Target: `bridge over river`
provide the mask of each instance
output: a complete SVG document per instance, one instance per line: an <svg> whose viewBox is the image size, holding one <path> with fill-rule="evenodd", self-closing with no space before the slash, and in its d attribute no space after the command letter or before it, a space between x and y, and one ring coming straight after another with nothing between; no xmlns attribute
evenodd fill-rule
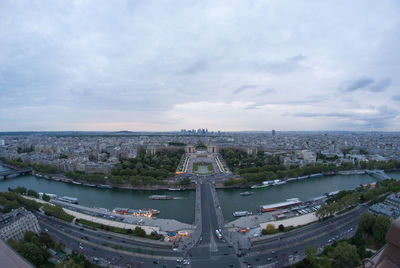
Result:
<svg viewBox="0 0 400 268"><path fill-rule="evenodd" d="M384 170L366 170L366 173L378 179L393 179L385 173Z"/></svg>
<svg viewBox="0 0 400 268"><path fill-rule="evenodd" d="M32 168L25 168L21 169L13 169L2 171L0 171L0 177L3 177L5 180L8 176L13 175L28 175L32 173Z"/></svg>

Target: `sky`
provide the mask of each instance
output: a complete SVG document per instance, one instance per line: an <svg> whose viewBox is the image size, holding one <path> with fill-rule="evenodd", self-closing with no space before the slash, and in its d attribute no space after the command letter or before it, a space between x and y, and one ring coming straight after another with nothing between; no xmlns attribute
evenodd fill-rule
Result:
<svg viewBox="0 0 400 268"><path fill-rule="evenodd" d="M226 131L257 130L305 130L400 131L400 0L353 0L349 1L289 0L204 1L200 0L92 1L42 1L2 0L0 4L0 131L56 131L69 130L112 131L116 130L145 131L166 131L203 128Z"/></svg>

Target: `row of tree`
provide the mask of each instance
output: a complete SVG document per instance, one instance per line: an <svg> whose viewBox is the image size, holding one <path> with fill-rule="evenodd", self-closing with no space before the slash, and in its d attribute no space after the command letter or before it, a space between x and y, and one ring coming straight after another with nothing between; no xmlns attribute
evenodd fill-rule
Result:
<svg viewBox="0 0 400 268"><path fill-rule="evenodd" d="M360 216L356 233L351 239L345 239L338 241L336 241L331 245L326 246L321 254L317 256L317 251L315 247L307 247L305 251L306 253L306 258L294 266L298 268L308 267L313 268L322 267L326 268L333 267L356 267L360 265L362 259L371 257L372 253L366 250L367 247L378 250L385 244L385 238L391 224L390 220L388 217L381 215L375 216L370 213L365 213Z"/></svg>
<svg viewBox="0 0 400 268"><path fill-rule="evenodd" d="M43 211L44 211L46 215L55 217L68 222L71 222L74 218L73 216L66 213L61 206L57 205L53 205L45 204L43 207Z"/></svg>
<svg viewBox="0 0 400 268"><path fill-rule="evenodd" d="M33 164L29 165L29 164L23 162L21 158L19 158L15 160L8 159L3 157L1 157L0 160L1 161L12 166L23 168L31 167L36 171L46 173L55 173L57 172L57 168L54 166L43 164Z"/></svg>
<svg viewBox="0 0 400 268"><path fill-rule="evenodd" d="M73 172L71 171L67 171L64 175L75 180L76 179L85 181L90 182L100 183L104 183L105 179L103 178L105 177L103 173L87 173L80 171Z"/></svg>
<svg viewBox="0 0 400 268"><path fill-rule="evenodd" d="M44 265L50 266L50 263L46 262L50 255L46 249L54 246L54 242L50 236L46 233L40 233L39 237L31 231L24 232L24 239L18 242L13 240L8 240L7 243L17 252L23 257L31 263L37 267L46 266Z"/></svg>
<svg viewBox="0 0 400 268"><path fill-rule="evenodd" d="M118 164L111 170L111 174L109 178L109 181L114 184L150 185L153 184L163 184L165 179L174 175L175 171L184 152L184 150L170 151L166 150L157 152L155 155L148 155L144 149L139 151L137 158L131 159L121 159L119 164Z"/></svg>
<svg viewBox="0 0 400 268"><path fill-rule="evenodd" d="M41 205L35 201L24 198L19 194L14 192L0 192L0 203L3 207L3 213L7 213L11 211L12 209L16 209L22 206L32 210L38 210Z"/></svg>
<svg viewBox="0 0 400 268"><path fill-rule="evenodd" d="M280 161L278 155L276 157L265 155L263 151L259 151L256 155L250 155L242 151L230 149L222 149L221 153L230 169L235 173L240 175L242 179L238 181L231 180L225 183L226 186L232 185L236 183L244 184L251 183L261 183L262 181L296 177L304 176L319 173L330 173L342 170L363 169L376 169L391 170L400 169L400 161L393 160L387 161L381 161L355 162L355 165L351 162L342 162L338 167L335 163L311 164L303 167L295 166L285 167ZM319 158L328 159L323 155L319 154ZM331 159L336 161L336 158Z"/></svg>
<svg viewBox="0 0 400 268"><path fill-rule="evenodd" d="M388 180L377 181L375 188L371 189L362 187L361 186L353 190L345 191L340 191L337 195L332 197L328 199L328 201L319 208L316 213L316 216L321 219L332 216L337 213L346 209L353 207L359 203L363 203L369 201L377 202L379 198L391 192L400 192L400 181L390 179Z"/></svg>

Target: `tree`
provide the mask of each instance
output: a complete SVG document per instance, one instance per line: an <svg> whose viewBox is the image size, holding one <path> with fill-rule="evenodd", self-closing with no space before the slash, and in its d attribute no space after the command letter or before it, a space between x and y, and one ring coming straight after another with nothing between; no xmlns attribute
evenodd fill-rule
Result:
<svg viewBox="0 0 400 268"><path fill-rule="evenodd" d="M46 233L42 232L41 232L39 236L39 240L40 244L46 247L47 248L53 248L54 246L54 242L50 235Z"/></svg>
<svg viewBox="0 0 400 268"><path fill-rule="evenodd" d="M360 217L358 225L362 232L364 232L368 234L372 234L372 232L375 222L375 217L373 214L366 212L360 216Z"/></svg>
<svg viewBox="0 0 400 268"><path fill-rule="evenodd" d="M29 189L27 192L27 195L30 196L37 198L39 198L39 196L37 192L33 190Z"/></svg>
<svg viewBox="0 0 400 268"><path fill-rule="evenodd" d="M284 232L285 230L285 228L283 224L280 224L278 227L278 228L280 232Z"/></svg>
<svg viewBox="0 0 400 268"><path fill-rule="evenodd" d="M47 258L46 257L45 255L39 247L33 243L29 242L22 244L21 248L19 253L26 259L36 266L38 267L45 262Z"/></svg>
<svg viewBox="0 0 400 268"><path fill-rule="evenodd" d="M46 201L47 203L50 199L50 197L44 193L42 197L42 200Z"/></svg>
<svg viewBox="0 0 400 268"><path fill-rule="evenodd" d="M61 251L62 247L62 244L58 242L57 242L54 247L55 250L57 251Z"/></svg>
<svg viewBox="0 0 400 268"><path fill-rule="evenodd" d="M146 234L146 233L141 227L137 226L133 231L133 235L136 236L144 237Z"/></svg>
<svg viewBox="0 0 400 268"><path fill-rule="evenodd" d="M388 231L390 227L391 223L390 218L386 217L388 216L378 215L376 218L375 222L372 229L372 233L375 240L379 245L383 245L385 242L385 238Z"/></svg>
<svg viewBox="0 0 400 268"><path fill-rule="evenodd" d="M4 204L3 212L6 213L10 212L11 210L19 208L20 206L17 200L12 200L14 201L6 201L5 206Z"/></svg>
<svg viewBox="0 0 400 268"><path fill-rule="evenodd" d="M360 258L358 254L356 246L352 245L345 241L339 243L338 244L333 250L331 257L335 259L336 265L338 267L356 267L360 262Z"/></svg>
<svg viewBox="0 0 400 268"><path fill-rule="evenodd" d="M31 231L26 231L24 234L24 240L25 242L29 242L34 243L34 244L39 246L39 240L35 233Z"/></svg>
<svg viewBox="0 0 400 268"><path fill-rule="evenodd" d="M315 256L317 252L317 251L316 247L311 247L307 246L306 248L305 246L305 253L307 261L313 266L314 266L315 260Z"/></svg>
<svg viewBox="0 0 400 268"><path fill-rule="evenodd" d="M274 225L272 224L267 224L266 229L268 234L273 234L277 232L277 231Z"/></svg>

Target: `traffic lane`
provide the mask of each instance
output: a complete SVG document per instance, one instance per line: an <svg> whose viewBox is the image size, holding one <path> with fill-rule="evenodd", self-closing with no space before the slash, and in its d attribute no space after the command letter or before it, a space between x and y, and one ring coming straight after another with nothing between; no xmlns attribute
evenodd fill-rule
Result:
<svg viewBox="0 0 400 268"><path fill-rule="evenodd" d="M351 212L331 218L319 222L294 230L289 233L281 234L283 235L278 236L258 242L257 244L253 245L253 247L257 247L259 243L260 244L264 244L266 243L280 240L294 236L294 235L303 234L307 232L314 232L318 229L323 228L328 225L337 221L347 219L352 219L355 217L359 217L362 213L367 211L369 209L368 208L362 205L358 207L357 208L357 209Z"/></svg>
<svg viewBox="0 0 400 268"><path fill-rule="evenodd" d="M85 243L89 245L91 246L89 247L95 247L110 248L111 251L121 252L125 251L132 252L139 256L143 258L150 258L155 259L153 258L166 259L175 259L176 257L177 256L172 256L171 257L172 253L168 255L163 256L159 255L155 255L153 251L153 255L149 252L151 254L144 254L144 251L141 247L139 251L143 251L143 253L137 252L136 254L135 252L138 248L127 249L126 246L124 249L120 249L119 245L115 244L113 248L108 247L108 243L107 245L97 243L94 241L89 241L79 236L75 236L72 234L67 233L63 231L59 230L52 226L42 222L39 223L44 226L45 226L50 229L49 232L53 234L56 233L60 236L61 235L63 235L63 237L68 237L73 240L77 241L80 243Z"/></svg>
<svg viewBox="0 0 400 268"><path fill-rule="evenodd" d="M196 268L203 268L207 267L208 268L212 268L217 267L215 268L232 267L240 267L240 263L239 262L235 257L231 256L221 256L223 257L215 258L211 257L210 259L206 259L192 258L191 261L191 267Z"/></svg>
<svg viewBox="0 0 400 268"><path fill-rule="evenodd" d="M268 264L277 261L282 264L288 261L289 255L302 257L298 261L302 259L305 255L304 250L306 246L315 247L321 250L327 245L332 243L336 240L347 239L351 238L355 233L357 226L357 222L350 222L350 223L330 233L324 235L315 239L307 240L300 244L282 242L282 245L279 247L271 250L259 252L253 252L253 256L245 257L245 262L259 265L264 264Z"/></svg>
<svg viewBox="0 0 400 268"><path fill-rule="evenodd" d="M166 260L159 258L156 256L150 256L145 258L138 256L133 256L133 254L137 254L133 250L131 254L125 251L114 249L92 243L88 241L81 239L72 238L68 235L54 228L52 230L53 234L52 234L56 241L60 242L64 244L76 252L85 256L89 259L95 257L100 259L103 258L109 262L114 265L121 265L126 263L137 262L143 262L143 267L154 267L155 262L159 262L159 264L167 264L168 266L173 265L172 268L176 263L175 257L171 260ZM51 225L47 227L52 228Z"/></svg>
<svg viewBox="0 0 400 268"><path fill-rule="evenodd" d="M288 260L294 260L299 261L305 257L305 253L304 250L306 246L315 247L321 250L327 245L333 242L327 242L333 237L338 240L346 238L349 238L354 235L354 232L350 233L346 233L342 236L340 230L324 237L320 238L316 240L306 242L301 245L297 245L283 249L276 250L272 255L272 253L266 254L262 254L246 258L244 259L249 263L255 265L260 265L269 264L273 262L277 262L282 265L289 265ZM289 257L292 256L292 258Z"/></svg>
<svg viewBox="0 0 400 268"><path fill-rule="evenodd" d="M251 248L251 251L255 252L259 251L259 252L267 250L273 250L278 248L282 246L283 245L287 245L302 242L307 242L305 241L311 238L313 238L320 237L331 233L339 229L340 230L344 228L346 228L346 226L357 226L357 224L358 218L355 218L348 221L341 221L334 223L332 223L324 228L322 228L319 230L314 232L310 232L303 235L299 235L291 237L292 238L283 239L279 241L275 241L271 243L265 244L264 246L260 246Z"/></svg>
<svg viewBox="0 0 400 268"><path fill-rule="evenodd" d="M102 237L106 239L110 238L111 236L114 240L119 241L123 243L127 242L132 243L135 245L142 246L149 246L153 248L170 248L173 246L169 245L160 245L153 243L152 244L150 240L147 244L145 241L136 240L129 236L127 236L123 238L111 232L108 232L100 230L96 230L96 231L88 229L83 227L70 224L59 221L46 217L41 216L44 218L49 222L54 224L61 228L68 228L74 231L80 232L83 229L86 233L91 235L94 236Z"/></svg>
<svg viewBox="0 0 400 268"><path fill-rule="evenodd" d="M363 210L359 213L356 212L349 214L344 217L340 217L332 219L329 221L324 221L314 225L313 224L314 228L312 229L307 228L305 232L291 232L273 239L264 241L264 243L259 243L251 248L255 249L264 248L268 248L274 247L274 244L279 243L283 241L290 241L297 238L302 237L306 237L310 234L314 235L322 232L331 230L336 227L340 225L346 224L353 221L357 221L359 216L364 211ZM299 231L303 231L303 228L300 228Z"/></svg>
<svg viewBox="0 0 400 268"><path fill-rule="evenodd" d="M171 252L170 249L172 250L172 245L169 246L159 245L150 242L148 243L144 242L133 239L128 236L126 238L122 238L113 234L112 232L108 233L100 231L95 231L82 227L69 224L54 220L50 218L46 217L40 217L45 219L49 223L59 228L73 232L81 233L84 236L90 236L94 238L100 238L106 240L111 240L123 244L129 244L133 246L148 247L146 248L154 249L160 251Z"/></svg>
<svg viewBox="0 0 400 268"><path fill-rule="evenodd" d="M176 252L170 251L158 251L157 249L147 248L134 246L132 245L115 243L117 242L110 240L99 239L95 237L91 237L90 239L86 239L87 236L83 233L79 233L71 231L72 232L65 232L69 235L75 237L75 239L82 241L86 241L100 245L111 247L123 250L135 252L139 247L140 251L144 253L150 254L149 257L152 254L156 256L173 256L177 257L179 256ZM53 226L40 222L41 226L42 224L42 229L46 229L43 227L48 227L50 230ZM53 234L54 233L54 229L53 228L52 233ZM64 228L63 232L67 231Z"/></svg>

